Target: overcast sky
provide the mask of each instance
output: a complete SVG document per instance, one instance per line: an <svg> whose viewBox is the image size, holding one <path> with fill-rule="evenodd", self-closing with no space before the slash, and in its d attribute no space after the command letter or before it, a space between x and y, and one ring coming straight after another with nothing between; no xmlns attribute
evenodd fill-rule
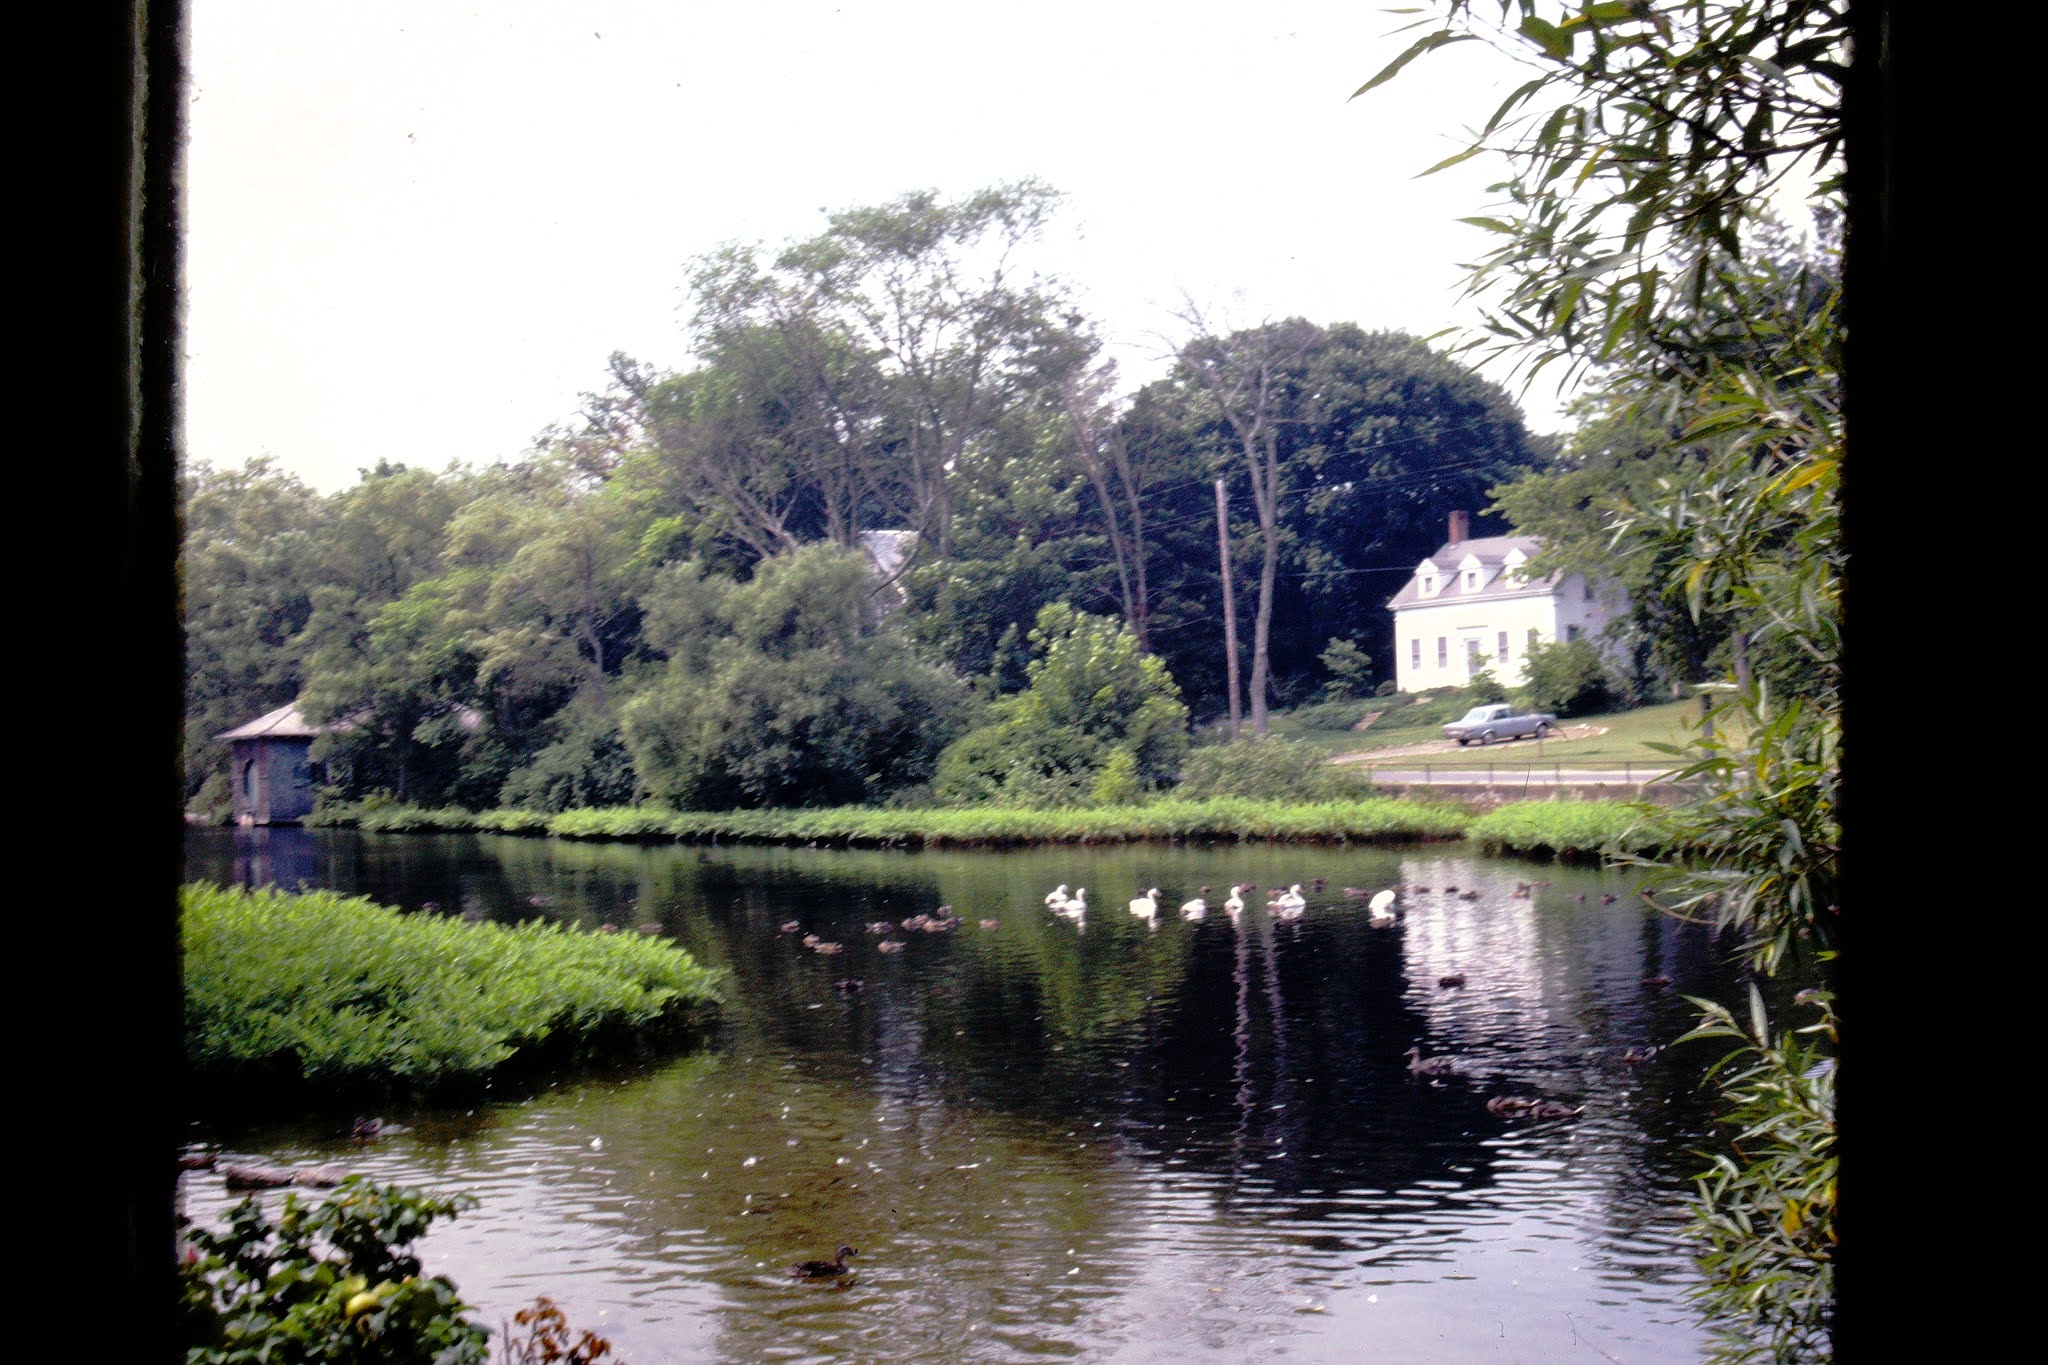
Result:
<svg viewBox="0 0 2048 1365"><path fill-rule="evenodd" d="M427 467L518 458L547 424L569 419L616 349L668 369L688 366L683 287L688 261L728 240L780 242L822 229L825 211L881 202L923 187L951 195L1030 175L1069 196L1038 262L1069 279L1131 381L1155 377L1184 296L1236 325L1288 315L1429 334L1477 316L1458 300L1459 263L1480 252L1483 234L1455 220L1487 208L1488 169L1478 159L1421 181L1527 72L1477 42L1437 52L1360 101L1347 97L1414 37L1391 32L1405 20L1368 3L1045 1L1002 7L888 0L771 3L367 0L338 5L192 0L187 285L187 450L222 467L265 453L322 490L341 488L381 457ZM1561 426L1553 391L1524 398L1536 430Z"/></svg>

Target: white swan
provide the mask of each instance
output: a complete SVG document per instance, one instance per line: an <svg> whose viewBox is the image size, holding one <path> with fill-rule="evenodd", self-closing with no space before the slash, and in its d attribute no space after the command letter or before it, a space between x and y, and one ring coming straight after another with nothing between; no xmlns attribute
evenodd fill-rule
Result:
<svg viewBox="0 0 2048 1365"><path fill-rule="evenodd" d="M1241 914L1246 906L1242 896L1242 886L1233 884L1230 889L1230 894L1224 904L1224 908L1228 914L1234 917Z"/></svg>
<svg viewBox="0 0 2048 1365"><path fill-rule="evenodd" d="M1371 921L1376 924L1391 924L1396 920L1396 914L1392 907L1397 893L1391 888L1379 892L1372 897L1369 903Z"/></svg>
<svg viewBox="0 0 2048 1365"><path fill-rule="evenodd" d="M1199 920L1205 918L1207 911L1206 894L1209 888L1201 887L1202 894L1183 903L1180 908L1181 915L1187 920Z"/></svg>
<svg viewBox="0 0 2048 1365"><path fill-rule="evenodd" d="M1061 912L1072 918L1078 919L1086 913L1087 907L1085 899L1085 887L1078 887L1073 896L1069 897L1061 908Z"/></svg>
<svg viewBox="0 0 2048 1365"><path fill-rule="evenodd" d="M1156 887L1150 889L1145 895L1132 900L1129 904L1130 912L1135 915L1149 917L1156 916L1158 909L1157 899L1161 892Z"/></svg>
<svg viewBox="0 0 2048 1365"><path fill-rule="evenodd" d="M1301 884L1293 884L1288 891L1277 896L1273 903L1278 909L1285 911L1297 911L1305 908L1306 901L1302 893Z"/></svg>
<svg viewBox="0 0 2048 1365"><path fill-rule="evenodd" d="M1049 907L1057 910L1063 907L1068 901L1067 885L1062 883L1044 898L1044 903Z"/></svg>

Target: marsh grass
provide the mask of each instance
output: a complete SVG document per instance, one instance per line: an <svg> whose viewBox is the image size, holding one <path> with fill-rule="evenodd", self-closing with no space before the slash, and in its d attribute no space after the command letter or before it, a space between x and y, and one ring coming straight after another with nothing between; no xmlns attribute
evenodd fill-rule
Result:
<svg viewBox="0 0 2048 1365"><path fill-rule="evenodd" d="M1465 835L1491 854L1509 853L1574 861L1593 861L1619 854L1645 854L1676 850L1677 832L1670 812L1646 805L1614 801L1558 801L1519 802L1506 805L1471 821Z"/></svg>
<svg viewBox="0 0 2048 1365"><path fill-rule="evenodd" d="M573 810L550 817L524 812L421 811L395 806L356 815L342 809L325 813L319 823L382 832L464 830L547 835L564 839L702 843L719 842L802 844L841 847L921 847L997 848L1047 844L1097 844L1156 840L1341 842L1455 839L1471 818L1458 807L1400 798L1370 797L1313 801L1282 801L1235 798L1153 801L1143 805L1068 809L905 810L859 807L800 810L695 812L636 807Z"/></svg>
<svg viewBox="0 0 2048 1365"><path fill-rule="evenodd" d="M368 1094L441 1095L544 1066L601 1060L655 1046L704 1016L718 1000L713 976L673 943L592 933L544 922L507 926L401 912L327 891L294 894L192 885L183 890L187 1056L202 1090L258 1088L273 1098L350 1101Z"/></svg>

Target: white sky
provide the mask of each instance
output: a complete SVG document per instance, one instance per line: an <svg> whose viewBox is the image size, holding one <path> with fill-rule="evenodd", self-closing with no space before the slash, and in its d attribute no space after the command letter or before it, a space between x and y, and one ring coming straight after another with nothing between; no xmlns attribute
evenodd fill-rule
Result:
<svg viewBox="0 0 2048 1365"><path fill-rule="evenodd" d="M931 187L949 195L1033 175L1070 196L1039 260L1071 281L1132 382L1154 377L1184 293L1233 325L1292 314L1428 334L1477 319L1456 286L1485 235L1455 220L1488 207L1482 158L1419 181L1527 73L1477 42L1436 52L1358 102L1347 97L1415 36L1373 3L1051 0L1002 7L889 0L476 2L364 0L338 6L258 0L192 0L187 282L186 446L192 458L227 467L264 453L323 491L344 487L381 457L429 467L517 458L546 424L569 419L615 349L668 369L688 366L683 290L687 261L727 240L782 241L815 233L833 211ZM1533 428L1562 425L1548 388L1523 396Z"/></svg>

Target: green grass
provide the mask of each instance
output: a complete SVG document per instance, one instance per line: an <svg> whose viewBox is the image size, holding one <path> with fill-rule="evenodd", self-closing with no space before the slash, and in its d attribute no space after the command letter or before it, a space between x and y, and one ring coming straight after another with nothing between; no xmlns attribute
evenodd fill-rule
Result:
<svg viewBox="0 0 2048 1365"><path fill-rule="evenodd" d="M713 976L673 944L645 938L591 933L540 922L511 927L399 912L362 899L325 892L293 894L191 885L183 890L186 1054L201 1085L276 1097L344 1099L379 1093L435 1094L547 1064L597 1059L670 1035L717 1001Z"/></svg>
<svg viewBox="0 0 2048 1365"><path fill-rule="evenodd" d="M1675 838L1668 813L1652 807L1620 802L1598 801L1534 801L1509 804L1472 821L1466 836L1490 853L1510 853L1573 860L1593 860L1612 853L1651 854L1666 849Z"/></svg>
<svg viewBox="0 0 2048 1365"><path fill-rule="evenodd" d="M1475 769L1540 763L1545 766L1631 768L1644 777L1683 765L1680 759L1651 747L1655 744L1683 745L1695 737L1699 711L1696 701L1681 701L1561 721L1561 726L1597 725L1607 732L1589 739L1558 742L1519 740L1485 747L1448 745L1441 753L1377 756L1360 761L1362 766L1417 766L1426 763L1433 769ZM1436 726L1380 732L1377 724L1370 730L1328 737L1330 754L1364 753L1443 740Z"/></svg>
<svg viewBox="0 0 2048 1365"><path fill-rule="evenodd" d="M908 810L856 807L803 810L676 812L654 807L625 807L569 811L552 817L506 812L423 811L390 805L368 813L339 809L326 812L320 823L382 832L468 830L547 835L567 839L663 842L738 842L870 847L1008 847L1064 843L1090 844L1184 839L1226 841L1390 841L1458 838L1470 817L1452 806L1400 798L1363 797L1322 801L1278 801L1229 798L1196 801L1165 799L1140 806L1043 810L1024 809Z"/></svg>

